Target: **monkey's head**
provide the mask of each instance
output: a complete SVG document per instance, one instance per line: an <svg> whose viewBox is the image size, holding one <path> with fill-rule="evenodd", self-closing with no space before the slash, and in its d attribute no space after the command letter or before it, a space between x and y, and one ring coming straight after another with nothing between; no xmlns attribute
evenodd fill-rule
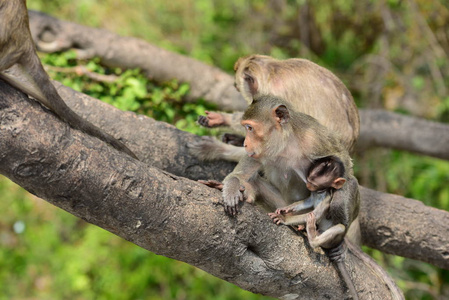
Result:
<svg viewBox="0 0 449 300"><path fill-rule="evenodd" d="M249 55L238 59L234 66L235 76L235 81L234 86L242 95L247 102L251 103L254 96L261 92L261 83L268 81L265 77L266 70L265 61L268 60L274 60L270 57L261 55Z"/></svg>
<svg viewBox="0 0 449 300"><path fill-rule="evenodd" d="M342 188L346 181L344 177L345 173L344 163L337 157L333 156L327 157L321 158L313 162L309 169L306 184L308 189L313 192L323 192L328 190L332 188L337 190Z"/></svg>
<svg viewBox="0 0 449 300"><path fill-rule="evenodd" d="M285 103L280 99L276 97L268 95L255 98L243 115L241 123L246 129L246 135L244 143L244 147L248 155L256 159L262 159L275 158L285 149L289 139L289 134L292 130L286 130L290 120L290 112Z"/></svg>

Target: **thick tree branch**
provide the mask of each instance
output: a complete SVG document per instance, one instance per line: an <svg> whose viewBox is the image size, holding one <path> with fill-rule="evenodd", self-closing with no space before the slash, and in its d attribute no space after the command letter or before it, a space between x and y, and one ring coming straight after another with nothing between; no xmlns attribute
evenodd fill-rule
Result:
<svg viewBox="0 0 449 300"><path fill-rule="evenodd" d="M189 154L186 144L200 138L191 134L183 132L168 124L143 116L138 116L133 113L120 111L107 104L54 82L60 94L71 107L79 114L126 143L130 148L143 162L176 175L186 177L194 180L203 179L210 179L221 180L233 169L234 164L226 162L200 162ZM449 269L447 255L444 250L449 244L449 223L445 221L449 218L448 212L432 208L424 205L418 201L394 195L381 193L362 188L361 224L365 242L368 246L390 253L428 262L442 268ZM12 92L8 85L0 81L0 91L5 99L14 103L21 99L20 95ZM398 219L402 220L399 227Z"/></svg>
<svg viewBox="0 0 449 300"><path fill-rule="evenodd" d="M410 151L431 156L442 159L449 160L449 126L441 123L433 122L409 116L402 115L382 110L360 110L361 128L360 137L357 143L358 150L362 150L368 148L378 146Z"/></svg>
<svg viewBox="0 0 449 300"><path fill-rule="evenodd" d="M157 47L138 39L129 37L122 37L105 30L92 28L60 20L35 11L29 11L32 34L40 50L50 52L66 50L72 48L78 49L87 57L99 56L105 66L119 66L123 68L140 68L148 77L160 82L174 79L189 83L191 88L189 95L190 100L202 98L217 105L220 109L233 111L242 110L246 107L246 103L233 86L233 77L218 69L195 60ZM359 144L359 149L376 146L393 148L410 151L439 158L449 159L449 147L446 146L449 140L449 126L384 111L360 110L361 116L361 134Z"/></svg>
<svg viewBox="0 0 449 300"><path fill-rule="evenodd" d="M304 242L304 238L295 234L287 228L274 225L265 214L252 205L244 205L241 213L236 219L226 216L220 203L220 193L194 181L167 173L121 153L92 137L72 129L34 101L0 81L0 172L39 197L91 223L101 227L142 247L158 254L184 261L250 291L276 297L290 295L290 299L344 299L344 290L337 274L325 255L311 250ZM362 297L374 296L379 299L388 299L389 291L369 269L348 251L346 258L348 268ZM155 125L150 119L125 113L125 118L131 117L143 127ZM133 151L138 149L133 142L131 146ZM103 110L103 115L113 116Z"/></svg>
<svg viewBox="0 0 449 300"><path fill-rule="evenodd" d="M360 187L362 202L361 213L360 213L363 244L384 252L411 258L423 261L445 269L449 269L449 224L448 220L449 216L449 212L424 205L422 202L396 195L388 194L383 193L362 187Z"/></svg>

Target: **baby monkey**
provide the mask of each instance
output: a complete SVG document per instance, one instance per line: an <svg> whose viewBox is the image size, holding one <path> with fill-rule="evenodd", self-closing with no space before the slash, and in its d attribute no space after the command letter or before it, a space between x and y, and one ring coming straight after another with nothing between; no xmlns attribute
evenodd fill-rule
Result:
<svg viewBox="0 0 449 300"><path fill-rule="evenodd" d="M314 248L319 246L325 249L328 254L330 259L336 266L347 286L353 299L358 299L357 292L346 268L343 262L344 256L344 238L350 224L358 214L359 206L359 196L357 180L351 175L345 177L345 169L341 160L333 155L315 160L310 167L307 174L306 183L307 188L311 191L310 197L304 200L296 202L286 207L277 209L275 213L269 214L274 223L286 225L298 225L298 230L302 230L307 223L306 228L310 245ZM316 226L318 222L321 234L318 233ZM312 212L309 211L313 208Z"/></svg>
<svg viewBox="0 0 449 300"><path fill-rule="evenodd" d="M338 157L332 156L320 158L314 161L307 172L306 185L311 194L307 199L296 202L285 207L279 208L273 213L268 214L276 225L298 225L298 230L302 230L307 221L308 212L312 209L317 222L320 222L325 213L328 213L329 206L335 191L340 190L347 181L344 177L345 171L343 163ZM340 195L337 192L337 197Z"/></svg>

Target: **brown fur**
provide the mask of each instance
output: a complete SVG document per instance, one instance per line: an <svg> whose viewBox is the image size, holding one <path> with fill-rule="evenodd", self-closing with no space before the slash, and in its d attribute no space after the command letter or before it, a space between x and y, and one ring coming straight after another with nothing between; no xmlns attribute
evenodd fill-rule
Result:
<svg viewBox="0 0 449 300"><path fill-rule="evenodd" d="M59 117L74 127L100 139L108 143L117 149L135 158L138 158L126 146L116 139L80 117L68 107L52 85L48 76L43 68L35 50L30 31L26 4L26 0L0 0L0 77L24 92L33 97L56 113Z"/></svg>

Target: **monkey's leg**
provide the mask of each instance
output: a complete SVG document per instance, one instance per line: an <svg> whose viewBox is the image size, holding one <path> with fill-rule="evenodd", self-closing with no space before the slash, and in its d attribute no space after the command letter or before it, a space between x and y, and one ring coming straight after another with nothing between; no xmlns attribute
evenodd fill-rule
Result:
<svg viewBox="0 0 449 300"><path fill-rule="evenodd" d="M206 116L199 115L197 122L202 126L210 128L218 127L223 126L230 126L232 118L230 114L223 113L217 112L213 112L205 111Z"/></svg>
<svg viewBox="0 0 449 300"><path fill-rule="evenodd" d="M310 245L314 248L319 247L323 248L328 249L332 248L339 244L343 240L345 233L345 226L342 224L335 225L325 231L319 235L316 229L316 220L313 212L308 215L306 228Z"/></svg>
<svg viewBox="0 0 449 300"><path fill-rule="evenodd" d="M49 77L43 68L39 59L34 51L24 55L23 61L14 65L10 68L2 72L0 76L17 88L31 96L52 110L60 118L76 129L80 130L109 144L118 150L126 153L133 158L138 159L134 153L121 142L86 120L82 118L69 108L50 81Z"/></svg>

